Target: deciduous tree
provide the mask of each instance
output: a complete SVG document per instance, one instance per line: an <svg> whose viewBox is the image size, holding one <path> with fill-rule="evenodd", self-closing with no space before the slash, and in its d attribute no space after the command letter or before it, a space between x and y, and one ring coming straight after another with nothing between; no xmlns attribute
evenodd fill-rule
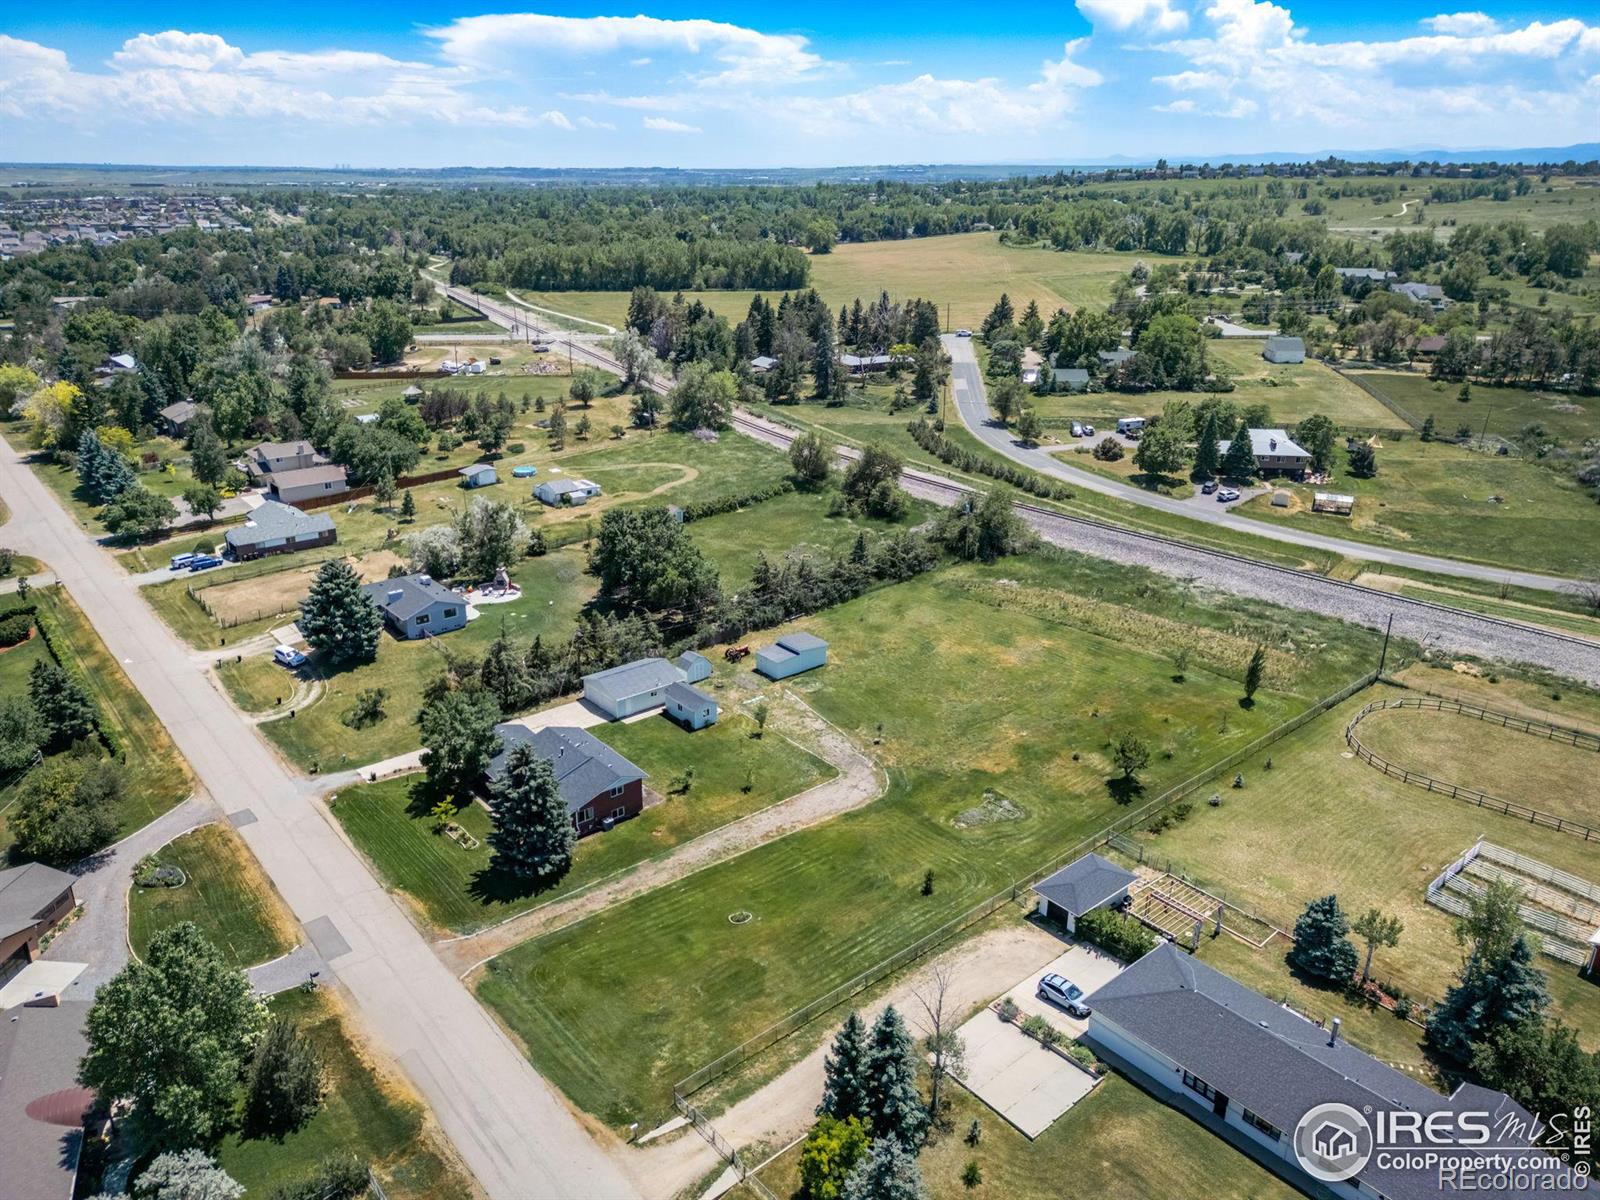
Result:
<svg viewBox="0 0 1600 1200"><path fill-rule="evenodd" d="M473 686L449 691L428 701L418 716L424 750L422 758L430 787L436 795L446 795L461 800L467 799L480 780L490 760L500 747L500 739L494 728L501 715L495 698L480 687Z"/></svg>

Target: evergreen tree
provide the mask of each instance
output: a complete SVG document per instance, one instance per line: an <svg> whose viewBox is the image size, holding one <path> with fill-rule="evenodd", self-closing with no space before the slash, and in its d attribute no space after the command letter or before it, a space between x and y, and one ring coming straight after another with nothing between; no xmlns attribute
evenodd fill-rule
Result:
<svg viewBox="0 0 1600 1200"><path fill-rule="evenodd" d="M376 654L383 623L377 608L363 590L358 576L347 560L341 558L328 561L320 569L302 606L298 624L309 645L335 665L371 660Z"/></svg>
<svg viewBox="0 0 1600 1200"><path fill-rule="evenodd" d="M870 1115L867 1096L868 1044L866 1027L858 1012L851 1011L836 1036L824 1064L825 1076L824 1093L816 1113L842 1119L856 1117L867 1119Z"/></svg>
<svg viewBox="0 0 1600 1200"><path fill-rule="evenodd" d="M870 1153L859 1162L847 1178L841 1194L841 1200L928 1200L928 1193L913 1152L892 1138L878 1137L873 1141Z"/></svg>
<svg viewBox="0 0 1600 1200"><path fill-rule="evenodd" d="M1430 413L1424 420L1420 432L1420 440L1424 442L1430 442L1434 440L1436 427L1434 415Z"/></svg>
<svg viewBox="0 0 1600 1200"><path fill-rule="evenodd" d="M1371 478L1376 475L1378 469L1375 449L1369 442L1357 441L1350 446L1347 452L1349 473L1355 478Z"/></svg>
<svg viewBox="0 0 1600 1200"><path fill-rule="evenodd" d="M550 762L539 756L531 744L525 742L514 745L507 755L504 775L494 783L492 808L494 827L489 839L494 852L493 868L522 878L554 881L569 871L577 835Z"/></svg>
<svg viewBox="0 0 1600 1200"><path fill-rule="evenodd" d="M29 698L46 731L45 749L49 752L62 749L78 739L88 737L94 732L98 714L93 700L79 682L64 669L50 659L42 658L35 661L29 675Z"/></svg>
<svg viewBox="0 0 1600 1200"><path fill-rule="evenodd" d="M1296 923L1294 931L1294 945L1287 957L1292 966L1310 975L1342 985L1351 981L1356 972L1358 956L1355 946L1348 940L1351 924L1340 907L1336 896L1331 894L1311 902Z"/></svg>
<svg viewBox="0 0 1600 1200"><path fill-rule="evenodd" d="M403 493L399 512L402 519L407 522L414 520L417 510L416 502L412 491L408 489Z"/></svg>
<svg viewBox="0 0 1600 1200"><path fill-rule="evenodd" d="M918 1057L909 1030L893 1005L885 1009L873 1026L868 1050L866 1080L868 1117L875 1141L893 1141L912 1151L921 1144L929 1123L928 1113L917 1086Z"/></svg>
<svg viewBox="0 0 1600 1200"><path fill-rule="evenodd" d="M1501 1089L1533 1113L1548 1115L1559 1113L1570 1114L1586 1107L1592 1112L1600 1108L1600 1050L1587 1053L1579 1043L1575 1030L1559 1021L1527 1020L1511 1025L1502 1025L1476 1046L1471 1064L1485 1085ZM1551 1148L1568 1146L1572 1130L1550 1129L1556 1140Z"/></svg>
<svg viewBox="0 0 1600 1200"><path fill-rule="evenodd" d="M1252 704L1254 695L1264 680L1267 666L1267 657L1264 645L1258 643L1253 650L1247 665L1244 678L1244 698L1247 704Z"/></svg>
<svg viewBox="0 0 1600 1200"><path fill-rule="evenodd" d="M844 398L845 384L841 365L836 356L833 334L827 326L822 326L816 341L813 358L813 371L814 389L816 397L825 401L831 401Z"/></svg>
<svg viewBox="0 0 1600 1200"><path fill-rule="evenodd" d="M246 1082L245 1123L251 1132L279 1135L296 1130L309 1121L321 1106L325 1084L322 1065L313 1047L300 1033L292 1021L277 1017L269 1024L252 1060Z"/></svg>
<svg viewBox="0 0 1600 1200"><path fill-rule="evenodd" d="M487 651L480 669L479 677L485 689L496 699L503 714L511 714L526 706L529 698L528 681L515 648L502 622L499 632Z"/></svg>
<svg viewBox="0 0 1600 1200"><path fill-rule="evenodd" d="M419 716L423 744L426 748L422 757L429 785L436 796L460 799L469 796L480 780L490 760L500 749L500 739L494 728L500 714L494 697L474 683L468 687L449 691L427 701Z"/></svg>
<svg viewBox="0 0 1600 1200"><path fill-rule="evenodd" d="M1246 480L1256 475L1258 471L1258 465L1254 455L1247 425L1241 421L1232 438L1220 465L1220 473L1223 477L1234 480Z"/></svg>
<svg viewBox="0 0 1600 1200"><path fill-rule="evenodd" d="M1203 420L1199 430L1194 463L1192 473L1195 478L1203 480L1215 476L1219 468L1220 460L1214 420Z"/></svg>
<svg viewBox="0 0 1600 1200"><path fill-rule="evenodd" d="M1507 952L1497 959L1475 950L1463 965L1457 981L1428 1018L1428 1043L1449 1056L1463 1062L1469 1062L1478 1046L1491 1039L1502 1028L1541 1019L1549 1003L1543 974L1534 963L1534 951L1526 935L1519 933Z"/></svg>
<svg viewBox="0 0 1600 1200"><path fill-rule="evenodd" d="M138 1175L132 1185L132 1200L237 1200L245 1194L245 1189L201 1150L192 1148L158 1155Z"/></svg>

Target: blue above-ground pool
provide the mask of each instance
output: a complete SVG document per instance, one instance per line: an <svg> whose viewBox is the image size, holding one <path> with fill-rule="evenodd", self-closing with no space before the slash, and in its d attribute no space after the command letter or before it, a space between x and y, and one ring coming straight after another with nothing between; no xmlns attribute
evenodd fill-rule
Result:
<svg viewBox="0 0 1600 1200"><path fill-rule="evenodd" d="M512 473L513 477L520 478L525 478L534 476L538 473L536 467L531 465L520 465L513 468Z"/></svg>

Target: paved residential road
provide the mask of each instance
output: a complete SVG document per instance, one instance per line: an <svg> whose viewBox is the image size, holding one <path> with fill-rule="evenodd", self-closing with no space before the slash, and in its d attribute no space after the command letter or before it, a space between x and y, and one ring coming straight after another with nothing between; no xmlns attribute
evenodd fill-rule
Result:
<svg viewBox="0 0 1600 1200"><path fill-rule="evenodd" d="M405 914L334 827L317 802L217 690L189 652L139 598L128 577L80 527L0 437L0 489L14 514L4 533L8 544L48 562L168 730L199 781L234 824L349 997L365 1031L399 1063L484 1189L499 1200L636 1200L640 1192L470 993L438 959Z"/></svg>
<svg viewBox="0 0 1600 1200"><path fill-rule="evenodd" d="M1233 515L1219 505L1197 505L1157 494L1071 466L1042 449L1021 446L1009 430L993 423L982 375L971 339L945 334L942 341L952 360L952 387L957 410L966 429L985 445L1017 463L1080 488L1192 519L1225 526L1264 538L1333 553L1353 559L1383 563L1452 576L1512 584L1544 590L1557 591L1568 581L1547 575L1478 564L1366 544Z"/></svg>

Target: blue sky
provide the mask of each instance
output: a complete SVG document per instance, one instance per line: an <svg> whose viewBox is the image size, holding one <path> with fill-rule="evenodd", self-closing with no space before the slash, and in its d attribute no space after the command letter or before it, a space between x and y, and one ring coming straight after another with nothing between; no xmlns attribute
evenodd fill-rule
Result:
<svg viewBox="0 0 1600 1200"><path fill-rule="evenodd" d="M1054 4L820 3L784 8L722 3L605 7L551 4L490 13L483 6L284 2L245 6L79 2L67 12L13 0L0 20L0 160L387 166L762 166L916 162L1091 161L1113 155L1188 156L1416 147L1472 148L1600 141L1600 18L1591 2L1546 8L1284 0L1057 0Z"/></svg>

